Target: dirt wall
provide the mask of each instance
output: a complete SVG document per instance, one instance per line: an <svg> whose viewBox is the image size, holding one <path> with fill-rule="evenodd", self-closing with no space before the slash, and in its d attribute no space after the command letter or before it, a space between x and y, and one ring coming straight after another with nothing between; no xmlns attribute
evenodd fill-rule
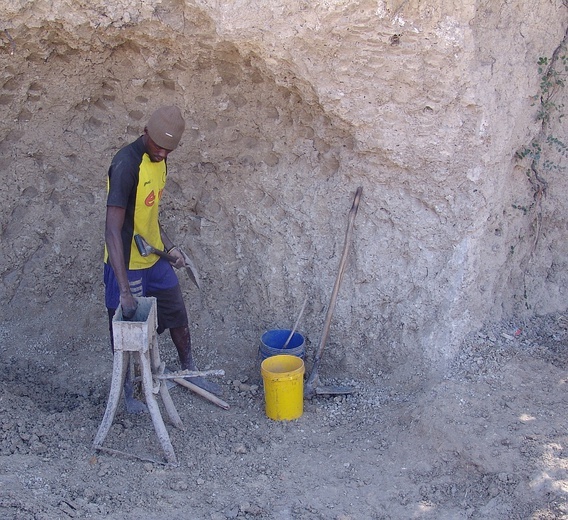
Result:
<svg viewBox="0 0 568 520"><path fill-rule="evenodd" d="M518 2L498 6L481 2L360 1L267 3L255 1L69 2L4 2L0 8L0 103L4 115L0 135L0 169L2 176L0 295L6 306L5 319L29 319L66 309L73 313L73 326L91 327L103 320L102 259L106 170L115 151L141 134L148 115L159 105L173 102L182 108L189 123L180 148L169 157L170 178L163 204L163 222L172 237L192 251L204 283L201 293L182 280L192 318L195 346L224 361L251 358L264 329L291 326L306 296L309 301L300 328L311 345L317 345L342 251L347 215L357 185L364 188L348 265L339 296L326 355L330 367L373 380L380 372L407 374L437 368L453 357L465 334L489 321L513 315L542 314L566 309L566 185L563 150L549 136L563 143L568 139L553 110L547 120L537 118L542 99L539 57L551 57L565 39L568 11L562 1ZM535 154L515 154L536 143L542 150L535 165ZM558 89L554 106L560 106L566 94Z"/></svg>

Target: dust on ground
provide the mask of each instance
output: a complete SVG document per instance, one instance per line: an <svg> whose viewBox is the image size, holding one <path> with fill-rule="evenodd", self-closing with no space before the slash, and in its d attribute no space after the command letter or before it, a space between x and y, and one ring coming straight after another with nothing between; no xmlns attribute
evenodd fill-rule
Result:
<svg viewBox="0 0 568 520"><path fill-rule="evenodd" d="M319 397L305 403L303 417L286 423L267 419L256 359L224 368L207 359L208 366L228 369L221 381L230 410L224 410L180 387L170 391L186 430L167 426L179 463L176 467L163 464L163 456L149 416L126 415L121 404L104 446L134 454L145 460L92 452L92 442L105 410L112 365L106 330L97 326L89 333L36 323L32 318L7 321L0 326L2 372L0 406L0 518L40 520L78 518L133 519L272 519L276 520L435 519L568 519L568 438L566 425L568 320L558 314L524 321L500 323L470 336L444 377L415 386L379 373L372 382L340 381L356 385L357 391L353 396ZM173 347L160 344L162 358L175 363ZM325 354L319 371L325 380Z"/></svg>

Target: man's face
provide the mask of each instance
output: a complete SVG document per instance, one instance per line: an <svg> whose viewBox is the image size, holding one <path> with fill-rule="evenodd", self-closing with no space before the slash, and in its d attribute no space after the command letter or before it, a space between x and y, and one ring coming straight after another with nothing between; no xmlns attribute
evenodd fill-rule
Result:
<svg viewBox="0 0 568 520"><path fill-rule="evenodd" d="M160 162L167 158L168 154L172 151L159 146L151 139L146 130L145 131L145 136L144 143L149 157L152 162Z"/></svg>

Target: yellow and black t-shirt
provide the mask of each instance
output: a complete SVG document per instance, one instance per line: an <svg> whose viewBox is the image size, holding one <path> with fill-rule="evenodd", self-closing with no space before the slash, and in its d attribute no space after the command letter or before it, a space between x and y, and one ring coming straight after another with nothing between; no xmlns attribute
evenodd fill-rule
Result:
<svg viewBox="0 0 568 520"><path fill-rule="evenodd" d="M139 234L149 243L157 249L163 249L159 225L159 203L166 183L167 167L166 160L159 162L152 162L146 152L142 137L124 147L115 155L109 168L107 185L108 191L107 206L116 206L126 209L125 220L122 229L122 239L125 261L127 268L132 270L149 268L158 261L159 257L155 255L144 257L139 253L134 240L134 235ZM108 262L108 253L105 245L105 262Z"/></svg>

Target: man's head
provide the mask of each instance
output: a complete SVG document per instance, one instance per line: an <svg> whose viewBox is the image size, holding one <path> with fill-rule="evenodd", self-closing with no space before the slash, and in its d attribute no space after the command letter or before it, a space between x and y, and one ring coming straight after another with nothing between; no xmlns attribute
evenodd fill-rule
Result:
<svg viewBox="0 0 568 520"><path fill-rule="evenodd" d="M174 106L164 106L159 108L151 115L145 128L145 135L150 138L146 140L146 144L151 160L158 162L166 158L168 153L175 149L178 145L185 128L185 122L179 109Z"/></svg>

